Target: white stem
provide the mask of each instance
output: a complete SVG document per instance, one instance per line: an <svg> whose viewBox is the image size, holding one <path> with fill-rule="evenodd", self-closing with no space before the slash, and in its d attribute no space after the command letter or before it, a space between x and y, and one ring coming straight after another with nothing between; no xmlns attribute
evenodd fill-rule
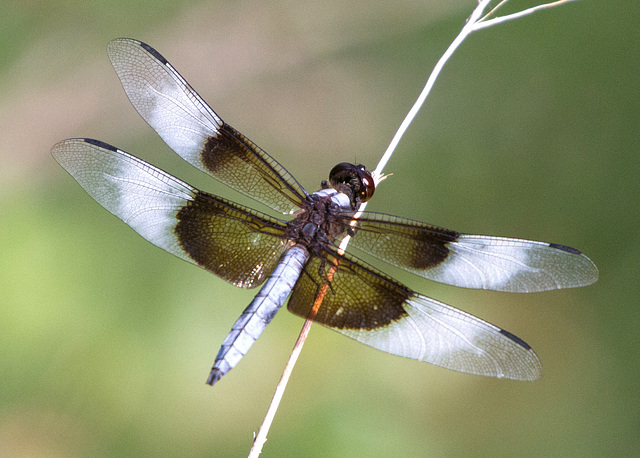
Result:
<svg viewBox="0 0 640 458"><path fill-rule="evenodd" d="M533 13L540 10L545 9L551 8L566 3L572 2L578 0L559 0L557 1L535 6L522 11L503 16L502 16L487 20L481 20L475 25L474 30L479 30L499 24L507 21L516 19Z"/></svg>
<svg viewBox="0 0 640 458"><path fill-rule="evenodd" d="M375 176L381 176L383 169L391 157L402 137L412 122L424 103L441 71L445 64L468 35L475 30L475 27L479 19L491 0L481 0L458 35L444 53L435 66L424 87L421 93L416 101L401 124L384 154L373 172Z"/></svg>

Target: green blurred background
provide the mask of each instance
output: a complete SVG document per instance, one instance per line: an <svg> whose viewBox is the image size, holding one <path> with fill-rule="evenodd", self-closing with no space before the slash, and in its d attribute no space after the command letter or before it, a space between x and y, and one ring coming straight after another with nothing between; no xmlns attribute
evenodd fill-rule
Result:
<svg viewBox="0 0 640 458"><path fill-rule="evenodd" d="M337 161L358 161L373 168L439 57L475 6L475 0L312 2L220 1L8 1L0 18L0 314L0 456L246 456L303 321L283 310L243 361L213 389L204 383L221 341L255 292L240 290L153 247L92 201L49 155L51 144L68 137L89 136L117 145L206 190L248 203L175 156L131 107L105 54L107 41L127 35L148 42L166 56L225 120L257 142L313 191ZM598 283L585 288L528 295L468 291L419 280L381 265L385 270L420 291L500 325L531 343L544 364L544 378L534 383L503 381L461 374L378 352L318 326L314 326L275 420L262 456L631 456L640 453L639 335L640 199L639 113L640 8L635 0L577 2L474 34L447 65L428 103L407 134L385 171L395 174L382 185L368 209L406 216L462 231L552 241L580 248L596 262L602 274ZM532 4L514 2L512 10Z"/></svg>

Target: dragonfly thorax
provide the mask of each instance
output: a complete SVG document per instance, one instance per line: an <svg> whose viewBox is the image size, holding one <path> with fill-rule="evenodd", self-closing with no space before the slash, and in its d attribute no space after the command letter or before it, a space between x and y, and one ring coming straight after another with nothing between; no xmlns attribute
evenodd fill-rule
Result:
<svg viewBox="0 0 640 458"><path fill-rule="evenodd" d="M287 232L287 237L297 244L305 246L312 252L320 251L337 238L346 232L347 227L340 216L342 211L353 209L348 196L333 189L323 189L310 196L305 200L303 208L297 212L296 218L290 222Z"/></svg>

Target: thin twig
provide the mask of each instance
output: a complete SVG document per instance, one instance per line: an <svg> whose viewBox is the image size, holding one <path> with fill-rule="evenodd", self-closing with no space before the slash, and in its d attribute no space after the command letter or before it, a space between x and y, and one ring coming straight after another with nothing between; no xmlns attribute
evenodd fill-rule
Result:
<svg viewBox="0 0 640 458"><path fill-rule="evenodd" d="M257 458L261 451L266 440L269 429L285 390L287 384L294 367L311 327L312 321L320 306L328 289L331 280L337 268L337 259L328 272L326 281L322 284L311 309L304 324L284 370L277 388L262 425L255 439L248 458Z"/></svg>
<svg viewBox="0 0 640 458"><path fill-rule="evenodd" d="M480 17L492 0L480 0L477 6L457 36L438 61L418 98L401 124L382 157L372 173L377 186L385 177L382 171L391 157L402 137L423 105L443 67L467 36L473 32L510 20L525 16L541 9L549 8L576 0L561 0L530 8L519 12L488 20L488 18L509 0L503 0L485 16ZM257 458L261 451L283 395L288 381L311 327L312 321L323 300L331 280L338 267L338 262L337 258L327 273L327 281L323 283L305 322L281 377L262 425L254 442L248 458ZM359 207L351 223L352 227L356 226L356 221L362 214L368 203L363 203ZM349 234L341 241L338 252L341 256L345 251L350 239Z"/></svg>
<svg viewBox="0 0 640 458"><path fill-rule="evenodd" d="M255 440L248 458L256 458L261 452L263 446L266 441L267 434L276 412L293 369L309 332L315 316L323 301L332 279L338 267L339 261L337 257L327 273L327 277L321 286L317 294L312 307L307 317L288 361L286 365L279 383L260 430ZM345 252L350 236L347 235L343 240L338 250L338 254L341 255ZM355 216L351 223L352 227L356 224ZM359 217L362 213L360 209L356 214Z"/></svg>
<svg viewBox="0 0 640 458"><path fill-rule="evenodd" d="M509 1L510 0L502 0L494 7L484 16L477 22L480 22L485 21L499 9Z"/></svg>
<svg viewBox="0 0 640 458"><path fill-rule="evenodd" d="M312 322L312 318L308 318L304 324L281 377L262 425L254 441L253 445L249 454L249 458L257 458L261 453L263 446L266 441L268 432L272 423L287 385L288 381L299 356L302 350L303 345L310 330ZM315 303L312 312L314 316L317 310Z"/></svg>
<svg viewBox="0 0 640 458"><path fill-rule="evenodd" d="M400 140L412 122L424 103L441 71L445 64L468 35L474 30L474 26L477 22L485 8L487 7L491 0L481 0L476 8L468 19L461 31L441 57L436 64L421 93L403 121L397 131L374 171L374 175L380 175L383 169L394 152Z"/></svg>
<svg viewBox="0 0 640 458"><path fill-rule="evenodd" d="M540 10L554 7L563 4L578 0L559 0L557 1L535 6L522 11L498 17L492 19L479 21L474 28L474 30L480 30L489 27L511 20L517 19L533 13ZM491 13L495 12L501 5L498 5Z"/></svg>

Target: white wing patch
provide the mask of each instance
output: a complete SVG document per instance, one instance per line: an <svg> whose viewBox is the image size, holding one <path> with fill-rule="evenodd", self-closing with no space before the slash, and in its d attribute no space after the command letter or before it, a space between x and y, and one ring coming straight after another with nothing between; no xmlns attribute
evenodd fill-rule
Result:
<svg viewBox="0 0 640 458"><path fill-rule="evenodd" d="M535 292L581 286L595 282L599 274L593 262L583 254L576 251L568 251L548 243L516 239L465 234L461 234L456 242L451 242L446 246L452 251L442 264L422 274L430 279L457 286L511 292Z"/></svg>
<svg viewBox="0 0 640 458"><path fill-rule="evenodd" d="M219 117L169 63L152 49L141 43L126 39L117 39L109 43L108 49L109 57L122 83L124 89L131 102L139 113L160 136L168 146L186 160L204 170L200 158L200 154L208 138L218 132L223 123Z"/></svg>
<svg viewBox="0 0 640 458"><path fill-rule="evenodd" d="M193 262L179 245L173 230L176 224L176 213L192 199L196 192L194 188L157 168L150 165L118 149L98 141L81 139L70 139L56 144L52 150L52 154L58 161L98 203L130 226L143 237L155 245L166 250L182 259Z"/></svg>
<svg viewBox="0 0 640 458"><path fill-rule="evenodd" d="M472 374L528 381L538 379L541 373L541 365L533 350L522 341L508 333L504 334L502 329L471 315L430 298L416 294L405 303L404 307L408 315L380 329L368 330L341 329L331 328L360 342L392 354L429 363L449 369Z"/></svg>

